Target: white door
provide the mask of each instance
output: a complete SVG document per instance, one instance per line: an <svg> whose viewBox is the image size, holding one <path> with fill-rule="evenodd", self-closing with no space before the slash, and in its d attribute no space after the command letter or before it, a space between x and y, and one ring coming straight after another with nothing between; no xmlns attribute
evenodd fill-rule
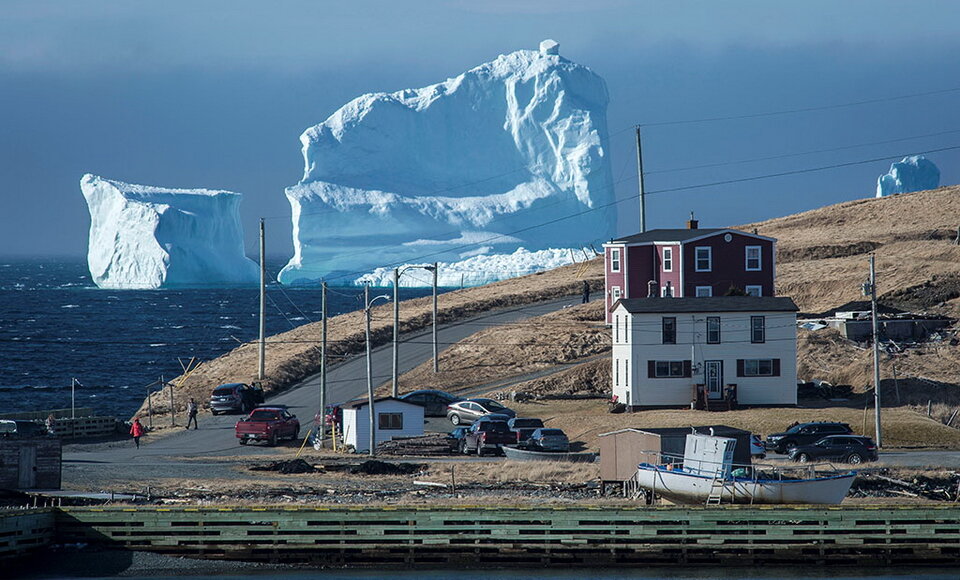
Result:
<svg viewBox="0 0 960 580"><path fill-rule="evenodd" d="M712 361L705 361L706 383L710 399L718 399L722 398L723 365L723 361L718 360Z"/></svg>
<svg viewBox="0 0 960 580"><path fill-rule="evenodd" d="M36 487L36 447L24 445L20 447L19 456L18 489L32 489Z"/></svg>

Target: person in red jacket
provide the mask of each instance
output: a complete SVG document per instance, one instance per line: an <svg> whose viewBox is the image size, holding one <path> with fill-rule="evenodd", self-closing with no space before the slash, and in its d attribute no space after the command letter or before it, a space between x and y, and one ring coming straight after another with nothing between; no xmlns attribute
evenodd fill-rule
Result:
<svg viewBox="0 0 960 580"><path fill-rule="evenodd" d="M132 435L136 445L138 450L140 446L140 439L143 435L145 430L140 420L139 416L135 417L135 418L130 430L130 434Z"/></svg>

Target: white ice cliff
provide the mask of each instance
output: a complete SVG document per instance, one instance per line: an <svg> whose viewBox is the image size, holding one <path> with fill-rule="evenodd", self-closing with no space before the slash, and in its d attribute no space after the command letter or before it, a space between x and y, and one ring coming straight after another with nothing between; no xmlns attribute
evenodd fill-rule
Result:
<svg viewBox="0 0 960 580"><path fill-rule="evenodd" d="M83 176L80 183L91 217L88 253L88 264L93 281L98 287L117 289L148 289L171 287L256 284L259 278L258 265L244 255L243 235L239 215L240 194L228 191L171 189L123 183L88 174Z"/></svg>
<svg viewBox="0 0 960 580"><path fill-rule="evenodd" d="M591 70L559 56L557 43L544 41L540 51L519 50L440 83L417 89L363 95L348 103L322 123L306 130L301 137L305 168L301 182L285 190L292 208L294 256L278 276L282 283L305 283L352 273L344 282L382 266L425 261L457 262L481 254L511 254L521 247L533 252L551 248L575 248L609 239L614 233L613 191L606 120L608 94L604 81Z"/></svg>
<svg viewBox="0 0 960 580"><path fill-rule="evenodd" d="M934 163L922 156L905 157L902 161L893 163L888 173L880 176L877 183L876 197L882 197L890 195L939 188L940 176L940 171Z"/></svg>

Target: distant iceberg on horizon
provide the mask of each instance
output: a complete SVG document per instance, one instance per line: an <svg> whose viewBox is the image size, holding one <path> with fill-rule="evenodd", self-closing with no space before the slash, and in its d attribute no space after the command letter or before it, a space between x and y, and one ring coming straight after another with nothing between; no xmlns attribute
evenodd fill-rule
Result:
<svg viewBox="0 0 960 580"><path fill-rule="evenodd" d="M481 255L512 255L521 247L527 252L580 247L612 238L616 223L606 115L608 95L604 81L589 69L559 56L557 43L545 40L539 51L521 50L500 57L446 81L423 88L361 95L300 136L305 169L301 182L285 190L292 212L294 255L277 278L283 284L309 284L338 277L352 281L365 273L377 279L376 268L428 260L453 264ZM505 271L499 277L493 273L477 278L489 281L513 276Z"/></svg>
<svg viewBox="0 0 960 580"><path fill-rule="evenodd" d="M200 189L174 189L131 184L87 174L80 181L81 190L87 203L91 218L88 248L88 265L93 282L99 287L114 289L146 289L235 285L257 285L259 278L259 269L256 263L245 256L239 209L241 194L228 191Z"/></svg>
<svg viewBox="0 0 960 580"><path fill-rule="evenodd" d="M879 176L877 186L876 197L883 197L896 194L913 192L939 188L940 181L940 171L934 163L922 155L905 157L899 162L892 163L888 173Z"/></svg>

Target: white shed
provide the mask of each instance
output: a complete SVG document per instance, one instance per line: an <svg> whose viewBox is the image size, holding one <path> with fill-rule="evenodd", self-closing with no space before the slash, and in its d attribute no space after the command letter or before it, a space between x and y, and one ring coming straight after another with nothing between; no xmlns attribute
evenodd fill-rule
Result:
<svg viewBox="0 0 960 580"><path fill-rule="evenodd" d="M424 434L424 408L392 397L374 399L374 412L376 416L375 429L375 444L399 437L419 436ZM343 440L346 445L352 445L357 452L368 452L370 439L369 430L369 405L367 400L359 400L342 405L343 417Z"/></svg>

